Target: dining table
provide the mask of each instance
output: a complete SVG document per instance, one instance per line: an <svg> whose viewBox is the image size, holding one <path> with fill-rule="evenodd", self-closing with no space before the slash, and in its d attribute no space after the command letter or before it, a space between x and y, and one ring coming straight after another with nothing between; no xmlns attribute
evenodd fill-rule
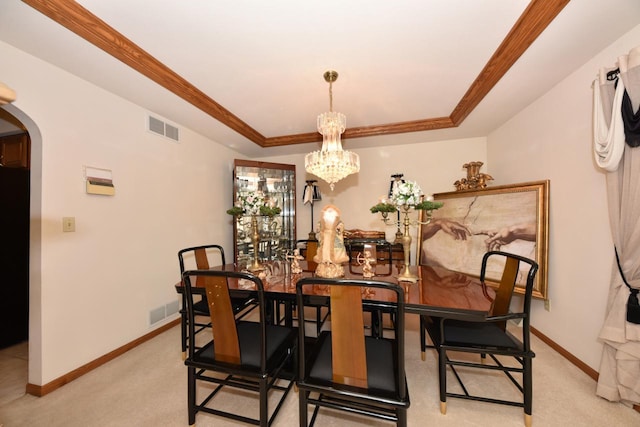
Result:
<svg viewBox="0 0 640 427"><path fill-rule="evenodd" d="M477 277L454 271L438 266L426 265L410 266L410 271L418 276L416 283L399 281L398 277L405 265L399 264L375 265L375 275L371 280L400 284L404 288L405 312L414 314L474 321L483 320L489 313L495 293L494 289L481 283ZM292 322L291 308L296 304L296 283L300 278L314 276L314 266L304 261L299 262L302 272L295 274L291 273L290 263L283 261L263 262L263 269L254 273L262 279L265 296L275 303L277 312L273 319L280 319L279 304L285 305L283 320L289 326ZM322 286L312 286L304 289L305 301L316 307L329 304L329 290ZM256 290L253 281L229 278L227 282L231 296L245 296ZM391 294L380 290L363 295L363 305L369 300L376 303L392 303ZM345 273L344 278L353 279L363 279L361 266L349 264L344 266ZM246 267L238 264L228 264L212 267L211 270L236 271L246 271ZM194 285L191 292L204 294L204 288ZM181 293L185 290L181 281L175 285L177 293Z"/></svg>

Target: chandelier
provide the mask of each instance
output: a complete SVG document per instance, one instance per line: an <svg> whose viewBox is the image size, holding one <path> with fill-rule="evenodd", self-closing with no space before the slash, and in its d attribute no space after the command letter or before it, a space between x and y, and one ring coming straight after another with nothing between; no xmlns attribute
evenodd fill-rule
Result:
<svg viewBox="0 0 640 427"><path fill-rule="evenodd" d="M305 155L305 168L307 172L317 176L328 183L333 192L335 183L351 174L358 173L360 168L359 156L355 153L342 150L341 135L345 130L346 126L346 118L344 114L333 111L332 104L332 83L337 80L338 74L336 71L325 71L324 78L329 84L329 95L330 107L329 111L319 115L317 121L318 130L323 136L322 149Z"/></svg>

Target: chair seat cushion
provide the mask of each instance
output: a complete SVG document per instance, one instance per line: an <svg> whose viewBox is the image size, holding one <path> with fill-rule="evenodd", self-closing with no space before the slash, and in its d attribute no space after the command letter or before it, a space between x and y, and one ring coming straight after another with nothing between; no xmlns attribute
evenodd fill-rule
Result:
<svg viewBox="0 0 640 427"><path fill-rule="evenodd" d="M204 298L199 301L193 303L194 314L205 315L209 315L209 310L206 298Z"/></svg>
<svg viewBox="0 0 640 427"><path fill-rule="evenodd" d="M260 370L261 356L261 327L259 322L239 321L237 325L241 359L241 365L245 368ZM266 330L266 337L267 345L266 350L267 370L281 362L283 357L287 355L297 339L297 328L291 328L283 326L271 325L267 325ZM215 362L215 344L212 340L211 342L198 351L193 359L198 362L211 363Z"/></svg>
<svg viewBox="0 0 640 427"><path fill-rule="evenodd" d="M368 389L373 390L382 391L397 395L398 391L397 367L396 360L397 356L394 352L394 345L391 340L381 338L379 339L367 336L365 342L368 383ZM332 344L330 331L325 331L319 337L315 349L311 354L317 355L314 359L309 361L312 365L309 372L309 380L326 384L332 383Z"/></svg>
<svg viewBox="0 0 640 427"><path fill-rule="evenodd" d="M522 351L522 343L511 334L500 327L498 323L490 322L471 322L449 319L444 320L444 341L439 337L440 333L440 323L444 319L436 318L432 318L433 322L427 324L427 328L432 339L435 337L441 343L448 346L505 349L509 350Z"/></svg>

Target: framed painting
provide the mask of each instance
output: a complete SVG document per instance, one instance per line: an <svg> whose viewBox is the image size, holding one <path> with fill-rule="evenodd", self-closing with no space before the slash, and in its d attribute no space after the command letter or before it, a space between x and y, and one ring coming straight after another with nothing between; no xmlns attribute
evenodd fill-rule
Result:
<svg viewBox="0 0 640 427"><path fill-rule="evenodd" d="M434 194L434 200L444 202L443 208L433 211L431 223L420 225L418 232L418 244L417 251L419 264L441 266L451 270L479 277L483 254L491 250L498 250L513 253L533 259L539 264L533 294L537 298L547 299L548 234L549 180L518 184L498 186L477 190L468 190ZM488 265L487 277L496 284L501 276L503 265ZM517 290L521 294L524 290L524 279L528 271L520 272ZM421 212L421 222L424 221L424 212Z"/></svg>

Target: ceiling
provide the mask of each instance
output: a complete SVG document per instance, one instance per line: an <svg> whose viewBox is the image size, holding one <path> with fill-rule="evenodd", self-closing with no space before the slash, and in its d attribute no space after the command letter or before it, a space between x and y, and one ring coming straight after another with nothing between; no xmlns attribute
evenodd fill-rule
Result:
<svg viewBox="0 0 640 427"><path fill-rule="evenodd" d="M333 87L333 108L347 116L344 146L349 149L485 136L640 22L640 0L398 0L326 0L322 2L291 0L203 0L179 1L157 0L3 0L0 4L0 40L40 58L139 105L175 125L188 128L251 157L307 152L318 148L321 137L316 130L316 116L329 108L328 84L322 79L325 70L335 69L340 75Z"/></svg>

